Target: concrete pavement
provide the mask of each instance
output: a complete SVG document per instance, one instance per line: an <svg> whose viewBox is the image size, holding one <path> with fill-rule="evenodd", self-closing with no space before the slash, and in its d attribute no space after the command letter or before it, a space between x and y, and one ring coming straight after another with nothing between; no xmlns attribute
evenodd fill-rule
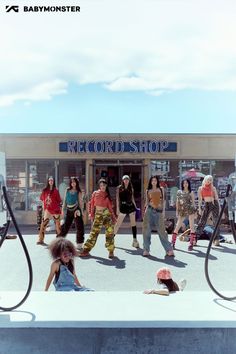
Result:
<svg viewBox="0 0 236 354"><path fill-rule="evenodd" d="M98 238L97 244L91 252L91 257L87 259L81 259L76 257L75 261L76 271L81 283L98 291L142 291L147 288L153 288L156 284L156 271L159 267L166 266L170 267L174 280L178 281L179 279L183 278L187 279L186 291L207 291L209 288L204 276L204 262L208 241L200 240L192 253L187 251L187 243L179 241L176 245L175 258L165 257L165 252L161 245L157 234L152 234L151 255L149 258L142 257L142 249L137 249L132 247L132 238L131 234L120 234L116 235L115 240L116 247L115 252L116 257L112 260L108 259L108 253L104 246L105 240L103 232ZM2 291L20 291L25 289L28 280L27 267L22 248L18 239L14 240L6 240L0 250L0 259L1 275L0 286ZM209 261L210 276L217 289L236 292L236 272L234 272L236 256L236 244L222 243L220 247L213 247ZM33 291L43 291L50 268L51 260L47 248L36 245L37 235L36 230L35 234L29 234L23 235L31 257L34 272ZM45 242L51 242L55 237L55 233L46 234ZM74 233L70 233L67 237L74 242L75 238ZM142 235L138 233L138 239L142 247ZM232 235L227 235L227 239L232 239ZM49 291L54 291L53 285Z"/></svg>
<svg viewBox="0 0 236 354"><path fill-rule="evenodd" d="M115 253L116 257L112 260L108 259L108 253L104 246L105 240L104 234L100 235L89 259L75 258L76 271L81 283L97 291L90 293L57 293L52 285L49 292L43 291L50 267L51 261L47 247L36 246L37 234L24 232L23 235L31 257L34 272L33 289L25 303L14 312L0 312L0 354L29 354L33 352L39 354L68 353L95 354L186 354L190 353L203 354L230 354L236 351L235 337L236 333L236 302L222 300L210 290L204 276L204 260L208 241L200 240L193 252L187 252L187 242L177 242L176 258L165 258L165 253L156 234L152 236L151 254L149 258L142 257L142 249L132 248L132 236L128 234L117 234L115 240L116 246ZM21 299L28 280L27 266L19 239L6 240L0 250L1 277L0 282L0 306L10 306L16 304ZM232 296L236 295L235 270L234 272L236 248L234 244L222 243L220 247L213 247L210 258L210 272L214 285L226 295ZM183 292L178 292L167 297L158 295L145 295L142 290L156 287L156 270L162 266L170 267L175 280L187 278L187 286ZM49 242L55 238L55 234L46 234L45 242ZM74 242L76 236L71 232L67 237ZM142 235L138 234L138 239L142 247ZM233 239L228 234L227 239Z"/></svg>

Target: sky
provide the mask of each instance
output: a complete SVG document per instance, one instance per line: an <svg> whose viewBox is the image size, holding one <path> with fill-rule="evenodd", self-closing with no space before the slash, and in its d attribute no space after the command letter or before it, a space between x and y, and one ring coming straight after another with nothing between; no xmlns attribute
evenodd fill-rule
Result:
<svg viewBox="0 0 236 354"><path fill-rule="evenodd" d="M236 48L235 44L236 32L236 2L231 0L134 0L101 0L55 1L17 0L13 2L2 0L0 6L0 133L236 133ZM80 6L80 12L56 13L23 12L23 6L40 6ZM19 12L6 12L5 5L19 5Z"/></svg>

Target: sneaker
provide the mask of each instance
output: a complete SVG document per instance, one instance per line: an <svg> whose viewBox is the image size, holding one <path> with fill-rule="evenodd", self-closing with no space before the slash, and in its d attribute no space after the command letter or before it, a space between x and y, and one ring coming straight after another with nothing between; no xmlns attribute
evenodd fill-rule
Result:
<svg viewBox="0 0 236 354"><path fill-rule="evenodd" d="M147 257L151 255L150 254L147 250L144 250L143 255L143 257Z"/></svg>
<svg viewBox="0 0 236 354"><path fill-rule="evenodd" d="M90 255L89 251L83 250L83 248L79 254L79 257L83 257L81 258L85 257L89 257Z"/></svg>
<svg viewBox="0 0 236 354"><path fill-rule="evenodd" d="M167 252L166 255L166 256L170 257L174 257L175 256L173 250L171 250Z"/></svg>
<svg viewBox="0 0 236 354"><path fill-rule="evenodd" d="M108 257L108 258L113 259L114 258L114 254L113 251L110 251Z"/></svg>
<svg viewBox="0 0 236 354"><path fill-rule="evenodd" d="M82 251L83 249L83 243L78 243L77 245L77 249L78 251Z"/></svg>
<svg viewBox="0 0 236 354"><path fill-rule="evenodd" d="M43 241L37 241L37 243L35 244L43 246L49 246Z"/></svg>
<svg viewBox="0 0 236 354"><path fill-rule="evenodd" d="M133 241L132 246L136 248L137 248L141 247L139 245L139 241L138 243L137 239L133 239Z"/></svg>
<svg viewBox="0 0 236 354"><path fill-rule="evenodd" d="M189 244L188 249L188 251L192 251L193 249L193 245L191 244Z"/></svg>
<svg viewBox="0 0 236 354"><path fill-rule="evenodd" d="M178 284L180 292L181 291L183 291L186 286L187 282L186 279L181 279Z"/></svg>
<svg viewBox="0 0 236 354"><path fill-rule="evenodd" d="M15 235L8 235L7 234L6 239L15 239L18 237Z"/></svg>

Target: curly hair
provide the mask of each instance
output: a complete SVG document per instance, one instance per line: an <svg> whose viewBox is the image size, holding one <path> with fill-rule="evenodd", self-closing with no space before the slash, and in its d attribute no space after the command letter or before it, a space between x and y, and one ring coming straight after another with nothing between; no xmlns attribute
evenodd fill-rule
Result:
<svg viewBox="0 0 236 354"><path fill-rule="evenodd" d="M59 237L57 238L51 242L48 248L53 259L57 259L60 258L62 253L67 251L67 252L71 253L73 257L76 256L77 252L75 247L73 243L69 240L62 237Z"/></svg>

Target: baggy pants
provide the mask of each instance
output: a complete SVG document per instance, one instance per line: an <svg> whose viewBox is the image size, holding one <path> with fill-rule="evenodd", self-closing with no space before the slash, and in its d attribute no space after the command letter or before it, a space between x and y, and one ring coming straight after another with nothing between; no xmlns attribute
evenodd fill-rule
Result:
<svg viewBox="0 0 236 354"><path fill-rule="evenodd" d="M77 244L85 242L84 241L84 224L81 210L78 208L75 210L71 210L67 208L66 214L65 221L61 228L61 231L60 236L65 237L67 234L70 228L73 221L74 220L75 220L76 232L76 242ZM75 215L75 211L79 211L80 213L80 217L79 215L73 216Z"/></svg>
<svg viewBox="0 0 236 354"><path fill-rule="evenodd" d="M203 230L207 222L208 216L209 218L210 213L212 213L213 222L213 226L215 226L217 222L217 220L219 216L219 205L218 201L215 200L214 202L205 202L205 206L204 207L203 212L199 221L196 231L197 238L199 238L203 232ZM215 238L215 239L219 239L219 229Z"/></svg>
<svg viewBox="0 0 236 354"><path fill-rule="evenodd" d="M100 210L96 211L94 220L93 222L91 231L89 237L85 243L83 247L84 251L88 251L88 252L95 246L97 239L98 236L103 226L105 227L105 235L106 239L105 246L109 252L113 252L115 247L114 246L114 226L112 221L111 214L108 209L103 209L105 210Z"/></svg>
<svg viewBox="0 0 236 354"><path fill-rule="evenodd" d="M165 229L165 227L163 215L160 211L148 206L146 209L143 222L143 249L149 252L150 251L151 237L151 233L152 229L156 229L159 235L161 243L165 250L167 252L172 250L172 246L170 242L168 240L168 235Z"/></svg>
<svg viewBox="0 0 236 354"><path fill-rule="evenodd" d="M44 240L45 235L45 231L48 225L50 219L53 219L55 224L56 230L57 235L59 235L61 231L60 222L60 214L52 214L45 210L44 213L40 228L38 239L39 242L43 242Z"/></svg>

